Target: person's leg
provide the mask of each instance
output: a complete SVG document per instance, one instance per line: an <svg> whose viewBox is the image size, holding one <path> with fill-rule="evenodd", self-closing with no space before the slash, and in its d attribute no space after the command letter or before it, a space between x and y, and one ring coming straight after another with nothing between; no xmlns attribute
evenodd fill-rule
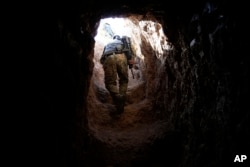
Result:
<svg viewBox="0 0 250 167"><path fill-rule="evenodd" d="M117 73L116 60L114 56L115 55L109 55L111 56L107 57L103 65L104 73L104 80L106 89L110 92L110 95L112 96L113 102L116 95L117 96L119 93L119 91L117 87Z"/></svg>
<svg viewBox="0 0 250 167"><path fill-rule="evenodd" d="M119 78L119 92L118 103L119 103L118 107L119 113L122 113L124 111L124 107L126 99L126 94L128 83L128 73L127 60L125 54L119 54L121 55L117 55L116 60L117 58L117 71Z"/></svg>
<svg viewBox="0 0 250 167"><path fill-rule="evenodd" d="M119 92L120 94L125 96L127 91L128 81L128 70L127 59L125 55L126 54L122 54L116 57L117 59L117 71L119 78Z"/></svg>

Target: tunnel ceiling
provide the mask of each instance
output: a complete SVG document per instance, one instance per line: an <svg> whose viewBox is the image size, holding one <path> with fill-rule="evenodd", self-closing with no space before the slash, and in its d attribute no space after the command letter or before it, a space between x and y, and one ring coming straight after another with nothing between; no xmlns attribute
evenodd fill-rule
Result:
<svg viewBox="0 0 250 167"><path fill-rule="evenodd" d="M245 55L247 46L246 41L243 37L248 34L248 29L245 25L245 11L244 4L222 1L163 1L147 1L129 2L106 1L101 3L93 1L78 1L58 2L49 9L52 15L42 15L38 25L46 28L46 20L54 19L53 26L54 35L50 36L49 33L43 33L48 42L40 46L46 45L53 40L53 51L46 51L39 57L38 63L40 78L40 94L42 103L38 113L49 111L48 118L53 117L54 121L50 128L54 130L51 137L56 139L57 147L51 152L57 155L55 161L62 166L132 166L184 166L188 167L199 166L219 166L230 165L233 156L246 151L245 147L249 145L249 129L247 125L249 114L244 108L249 108L246 98L249 93L249 58ZM133 37L139 51L137 59L139 63L137 81L131 83L125 108L125 112L121 119L115 121L110 118L108 113L113 107L109 96L102 83L102 76L101 67L98 63L99 54L103 45L95 46L99 43L95 38L98 33L98 29L101 19L116 17L130 18L131 24L140 27L140 21L152 21L154 25L159 24L162 28L163 38L151 43L148 39L156 35L155 31L151 34L143 28L134 29L139 33ZM170 49L162 49L163 53L157 52L155 46L158 41L163 47L165 41ZM152 28L150 23L146 28Z"/></svg>
<svg viewBox="0 0 250 167"><path fill-rule="evenodd" d="M167 42L167 37L164 35L161 24L150 20L156 20L152 17L142 19L142 15L131 15L131 17L102 19L98 29L98 33L95 38L95 45L93 61L94 65L87 105L89 114L88 119L89 123L89 127L94 136L103 142L111 145L134 149L138 149L141 145L151 143L157 138L161 138L165 131L169 128L167 125L168 119L156 118L157 114L160 115L161 110L155 111L153 99L166 90L159 83L165 83L165 78L160 77L165 74L165 64L170 46ZM137 64L133 71L135 78L133 79L130 71L127 95L127 100L124 113L120 120L114 120L109 114L115 109L110 96L104 85L104 76L102 66L99 61L103 51L104 46L111 40L113 35L110 36L110 32L105 29L107 24L110 25L113 34L126 35L130 37L134 47L136 56L135 60Z"/></svg>

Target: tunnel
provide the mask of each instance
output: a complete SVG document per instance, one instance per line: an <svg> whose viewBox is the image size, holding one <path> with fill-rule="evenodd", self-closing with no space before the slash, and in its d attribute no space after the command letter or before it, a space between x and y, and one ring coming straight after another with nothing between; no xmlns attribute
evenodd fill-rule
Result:
<svg viewBox="0 0 250 167"><path fill-rule="evenodd" d="M169 117L168 112L164 113L163 105L166 92L165 84L167 80L165 70L165 62L172 47L167 42L166 37L163 32L162 27L159 23L153 21L157 20L151 16L148 19L140 21L141 15L134 15L126 18L110 18L102 19L98 29L99 35L97 34L95 38L95 45L93 61L94 65L89 89L89 93L87 97L87 117L90 134L104 144L109 156L105 158L111 164L117 161L121 163L133 161L133 157L141 154L143 150L155 140L161 140L166 132L171 129L171 125L167 125ZM115 109L110 96L104 84L104 72L100 60L105 44L105 40L112 39L104 28L107 24L111 27L115 34L126 35L131 37L131 42L134 44L136 55L135 59L136 63L135 68L133 68L133 74L129 73L129 80L124 114L121 115L121 119L117 120L113 119L110 115L111 111ZM121 27L114 28L119 25Z"/></svg>
<svg viewBox="0 0 250 167"><path fill-rule="evenodd" d="M247 44L245 36L249 31L245 25L245 5L240 3L236 4L225 1L180 1L155 1L121 2L109 0L105 2L97 2L93 1L59 2L51 7L53 36L49 38L53 43L52 51L42 58L40 71L42 84L40 91L41 107L39 112L48 114L50 124L49 128L53 132L45 138L51 139L49 149L54 166L67 167L135 167L139 166L152 167L196 167L219 166L235 166L234 159L236 155L249 155L249 106L246 101L249 93L249 57L247 53ZM114 119L109 115L114 108L111 97L104 84L104 74L100 59L104 46L111 38L110 31L106 28L110 26L114 34L129 35L136 49L135 67L129 73L129 80L126 101L124 111L119 119ZM239 13L231 13L232 9L238 9Z"/></svg>

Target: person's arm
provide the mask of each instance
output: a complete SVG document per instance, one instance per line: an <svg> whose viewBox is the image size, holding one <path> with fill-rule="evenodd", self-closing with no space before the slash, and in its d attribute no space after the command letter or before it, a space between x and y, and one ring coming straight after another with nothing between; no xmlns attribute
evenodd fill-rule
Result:
<svg viewBox="0 0 250 167"><path fill-rule="evenodd" d="M132 51L131 55L131 59L128 60L128 62L129 68L133 68L134 64L135 64L135 60L136 54L134 53L136 53L135 49L133 45L131 45L131 53Z"/></svg>

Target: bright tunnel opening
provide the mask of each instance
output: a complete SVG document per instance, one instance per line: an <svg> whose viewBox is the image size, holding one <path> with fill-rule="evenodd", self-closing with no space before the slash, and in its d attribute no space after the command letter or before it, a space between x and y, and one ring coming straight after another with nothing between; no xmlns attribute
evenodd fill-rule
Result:
<svg viewBox="0 0 250 167"><path fill-rule="evenodd" d="M101 142L105 143L113 148L118 146L128 148L141 147L148 144L153 139L161 138L170 126L166 125L170 123L162 117L158 117L160 109L162 112L165 110L164 105L159 105L157 101L163 102L162 98L167 90L165 86L167 78L165 67L165 63L167 58L168 52L171 48L163 31L161 24L148 20L142 20L141 16L130 16L132 17L120 18L105 18L100 20L95 39L95 43L93 61L93 71L87 99L87 108L88 112L87 116L89 129L92 136ZM110 95L104 84L104 71L100 60L105 45L111 41L114 35L127 36L131 38L131 42L134 46L136 57L136 64L133 69L135 77L133 79L130 71L128 71L129 77L128 89L126 93L126 103L124 107L124 111L119 120L115 120L109 115L115 108Z"/></svg>
<svg viewBox="0 0 250 167"><path fill-rule="evenodd" d="M93 63L94 61L93 79L96 85L99 85L99 87L105 88L104 81L104 74L100 60L104 47L107 43L111 42L114 35L127 36L131 38L132 45L134 46L135 50L136 59L136 63L135 67L133 71L135 77L134 80L130 71L129 72L129 77L128 90L140 84L145 81L146 74L145 67L146 69L145 56L146 53L142 53L142 48L141 48L143 40L148 43L154 51L152 56L155 56L163 62L164 60L163 56L165 51L170 49L170 45L167 43L167 39L163 32L161 24L149 20L141 21L137 20L133 20L130 18L121 18L115 17L117 18L105 18L100 20L99 26L97 30L97 34L95 37L95 41L94 56Z"/></svg>

